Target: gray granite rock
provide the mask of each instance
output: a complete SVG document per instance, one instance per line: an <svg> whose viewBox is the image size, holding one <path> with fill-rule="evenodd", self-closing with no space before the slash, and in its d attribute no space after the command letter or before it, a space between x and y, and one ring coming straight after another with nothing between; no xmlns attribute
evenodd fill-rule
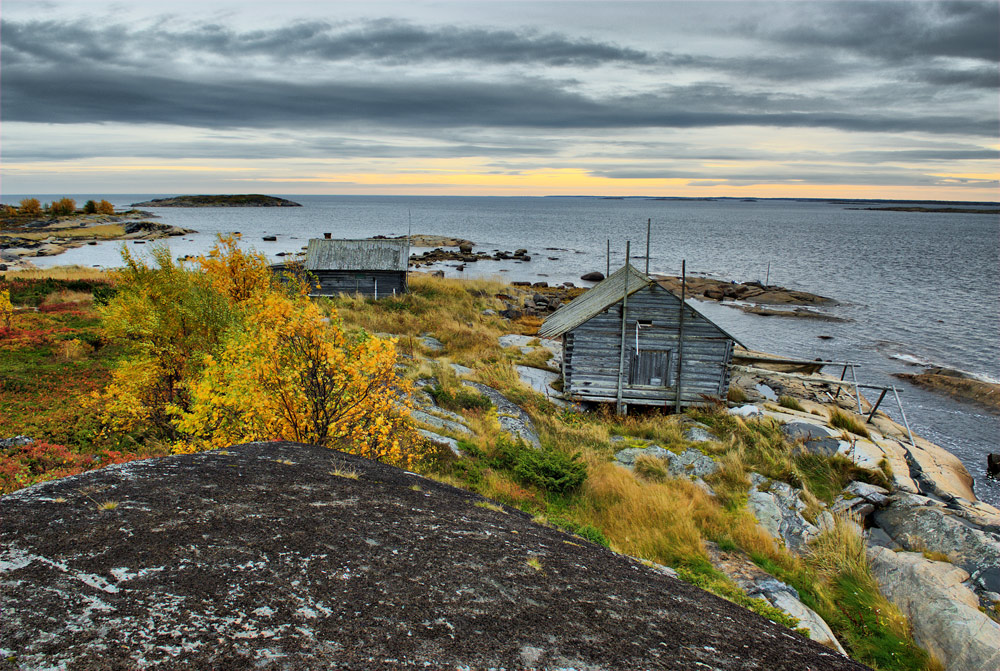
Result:
<svg viewBox="0 0 1000 671"><path fill-rule="evenodd" d="M699 423L695 423L684 430L683 435L685 439L694 442L709 442L716 441L719 439L709 431L709 427Z"/></svg>
<svg viewBox="0 0 1000 671"><path fill-rule="evenodd" d="M903 494L895 494L890 497L888 506L874 513L874 520L893 540L906 549L935 551L944 553L957 565L969 572L980 590L1000 591L1000 535L994 532L981 529L963 517L956 511L925 497Z"/></svg>
<svg viewBox="0 0 1000 671"><path fill-rule="evenodd" d="M703 478L718 471L720 467L718 463L709 457L694 449L689 449L680 454L667 451L666 458L669 462L669 472L676 477L686 477Z"/></svg>
<svg viewBox="0 0 1000 671"><path fill-rule="evenodd" d="M812 453L827 456L832 456L838 453L841 445L836 433L827 428L806 422L796 422L787 423L781 426L782 431L789 440L794 441L801 440L807 449Z"/></svg>
<svg viewBox="0 0 1000 671"><path fill-rule="evenodd" d="M796 552L804 550L809 541L820 533L820 529L805 519L801 513L806 507L799 495L801 491L783 482L770 480L758 473L751 473L751 488L748 499L747 506L767 532L774 537L783 539L787 547Z"/></svg>
<svg viewBox="0 0 1000 671"><path fill-rule="evenodd" d="M455 373L459 377L467 375L472 373L474 369L454 363L451 363L450 365Z"/></svg>
<svg viewBox="0 0 1000 671"><path fill-rule="evenodd" d="M948 671L963 671L1000 669L1000 625L978 610L979 600L963 583L969 578L968 573L962 569L945 562L929 561L918 552L894 552L885 548L869 546L868 553L872 574L882 592L909 618L916 641L943 662Z"/></svg>
<svg viewBox="0 0 1000 671"><path fill-rule="evenodd" d="M621 465L629 469L633 468L638 457L643 456L648 456L653 458L665 460L671 453L662 447L657 445L649 445L651 446L641 448L637 447L631 447L623 449L616 453L615 457L615 461ZM621 442L622 438L617 436L612 438L612 442Z"/></svg>
<svg viewBox="0 0 1000 671"><path fill-rule="evenodd" d="M889 500L889 491L879 486L859 481L853 481L845 488L845 492L864 499L875 506L883 506L887 504Z"/></svg>
<svg viewBox="0 0 1000 671"><path fill-rule="evenodd" d="M421 341L425 347L432 351L441 351L444 349L444 345L441 341L437 339L432 336L426 334L421 336Z"/></svg>
<svg viewBox="0 0 1000 671"><path fill-rule="evenodd" d="M536 448L540 448L540 440L531 418L525 411L505 397L498 391L482 383L471 381L462 381L465 385L475 389L488 398L496 407L501 428L514 439L520 438L526 443Z"/></svg>
<svg viewBox="0 0 1000 671"><path fill-rule="evenodd" d="M862 520L876 510L874 505L863 498L859 497L847 498L839 496L830 507L830 512L839 515L845 515L855 519Z"/></svg>
<svg viewBox="0 0 1000 671"><path fill-rule="evenodd" d="M463 457L464 454L459 447L458 441L453 438L422 429L417 428L417 432L423 437L433 443L447 446L456 457Z"/></svg>
<svg viewBox="0 0 1000 671"><path fill-rule="evenodd" d="M470 429L462 423L450 419L446 419L421 410L413 409L410 414L411 418L417 421L424 423L437 429L445 430L464 435L472 435Z"/></svg>
<svg viewBox="0 0 1000 671"><path fill-rule="evenodd" d="M764 412L760 407L750 404L728 409L729 414L749 418L759 418L764 416Z"/></svg>

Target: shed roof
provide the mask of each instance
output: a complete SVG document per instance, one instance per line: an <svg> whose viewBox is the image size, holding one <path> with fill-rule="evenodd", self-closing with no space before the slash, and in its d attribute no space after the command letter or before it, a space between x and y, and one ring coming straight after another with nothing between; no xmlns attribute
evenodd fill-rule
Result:
<svg viewBox="0 0 1000 671"><path fill-rule="evenodd" d="M584 323L622 300L627 284L629 296L646 287L654 285L658 286L657 282L628 263L588 291L548 316L538 331L537 336L545 338L556 338ZM685 304L687 308L704 318L725 335L741 345L740 341L690 305Z"/></svg>
<svg viewBox="0 0 1000 671"><path fill-rule="evenodd" d="M307 270L351 270L406 271L408 266L409 248L408 239L310 239L308 245L305 266Z"/></svg>

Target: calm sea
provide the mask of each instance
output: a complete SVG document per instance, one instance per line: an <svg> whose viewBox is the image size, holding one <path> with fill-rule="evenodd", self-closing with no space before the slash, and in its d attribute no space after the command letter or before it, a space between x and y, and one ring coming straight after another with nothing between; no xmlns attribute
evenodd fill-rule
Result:
<svg viewBox="0 0 1000 671"><path fill-rule="evenodd" d="M713 303L697 303L698 308L751 348L790 356L859 362L859 382L899 386L906 415L914 431L954 452L974 475L979 497L1000 504L1000 484L985 479L986 454L1000 451L1000 417L896 380L890 373L918 371L913 364L933 364L964 370L989 381L1000 381L1000 222L997 215L893 212L858 209L879 204L782 200L718 201L576 198L384 197L288 196L303 208L155 209L161 221L199 231L169 243L174 256L204 253L218 232L241 231L245 242L273 257L277 252L294 252L325 231L344 238L421 233L454 236L472 240L480 251L528 249L531 262L478 262L459 272L452 263L441 266L449 276L497 276L503 279L578 283L582 273L606 268L606 243L610 238L612 270L624 262L626 241L631 239L633 255L645 256L647 218L652 221L649 271L678 275L684 259L689 273L740 281L759 280L829 296L841 303L827 311L847 322L825 322L756 316ZM107 243L37 260L38 264L117 265L120 243ZM120 208L157 195L106 197ZM882 407L899 420L894 404ZM277 235L277 242L262 242L263 235ZM21 196L6 196L4 202L17 202ZM94 196L78 195L77 203Z"/></svg>

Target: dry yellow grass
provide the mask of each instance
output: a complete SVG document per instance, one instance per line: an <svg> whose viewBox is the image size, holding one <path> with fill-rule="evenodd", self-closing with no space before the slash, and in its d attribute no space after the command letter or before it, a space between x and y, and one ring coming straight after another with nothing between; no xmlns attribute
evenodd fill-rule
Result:
<svg viewBox="0 0 1000 671"><path fill-rule="evenodd" d="M110 272L102 269L89 268L76 265L68 266L55 266L47 268L36 268L11 271L7 277L30 280L50 279L69 280L111 280L113 276Z"/></svg>
<svg viewBox="0 0 1000 671"><path fill-rule="evenodd" d="M601 530L616 551L658 562L667 565L677 565L695 558L708 559L695 520L697 509L712 505L703 491L693 484L676 480L665 483L641 483L628 471L612 463L589 464L588 474L578 512L583 521Z"/></svg>
<svg viewBox="0 0 1000 671"><path fill-rule="evenodd" d="M52 237L64 239L103 240L120 238L126 233L123 226L119 224L104 224L94 226L75 228L62 228L55 230L51 230L32 232L17 233L16 237L28 240L37 241Z"/></svg>
<svg viewBox="0 0 1000 671"><path fill-rule="evenodd" d="M66 303L89 304L93 302L93 295L89 292L85 292L65 290L60 290L50 294L43 300L42 305L64 304Z"/></svg>

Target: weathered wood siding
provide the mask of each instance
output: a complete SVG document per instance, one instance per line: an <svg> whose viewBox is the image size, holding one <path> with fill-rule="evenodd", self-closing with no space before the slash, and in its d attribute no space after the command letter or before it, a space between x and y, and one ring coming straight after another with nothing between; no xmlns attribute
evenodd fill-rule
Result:
<svg viewBox="0 0 1000 671"><path fill-rule="evenodd" d="M628 298L625 339L625 365L623 391L623 401L628 404L661 405L673 406L677 391L680 300L661 287L654 285L636 292ZM617 392L621 336L621 301L566 334L564 360L565 388L575 400L616 402ZM685 306L684 328L683 375L681 382L681 404L686 405L701 403L704 395L724 397L728 389L729 369L733 345L733 340L708 319ZM670 351L667 386L630 385L630 365L636 350L636 323L641 320L652 323L640 327L638 339L640 350Z"/></svg>
<svg viewBox="0 0 1000 671"><path fill-rule="evenodd" d="M405 273L396 271L379 271L311 270L310 273L320 285L312 291L312 295L335 295L340 293L351 294L358 293L365 296L375 296L377 282L377 297L382 298L396 294L406 293L406 278Z"/></svg>

